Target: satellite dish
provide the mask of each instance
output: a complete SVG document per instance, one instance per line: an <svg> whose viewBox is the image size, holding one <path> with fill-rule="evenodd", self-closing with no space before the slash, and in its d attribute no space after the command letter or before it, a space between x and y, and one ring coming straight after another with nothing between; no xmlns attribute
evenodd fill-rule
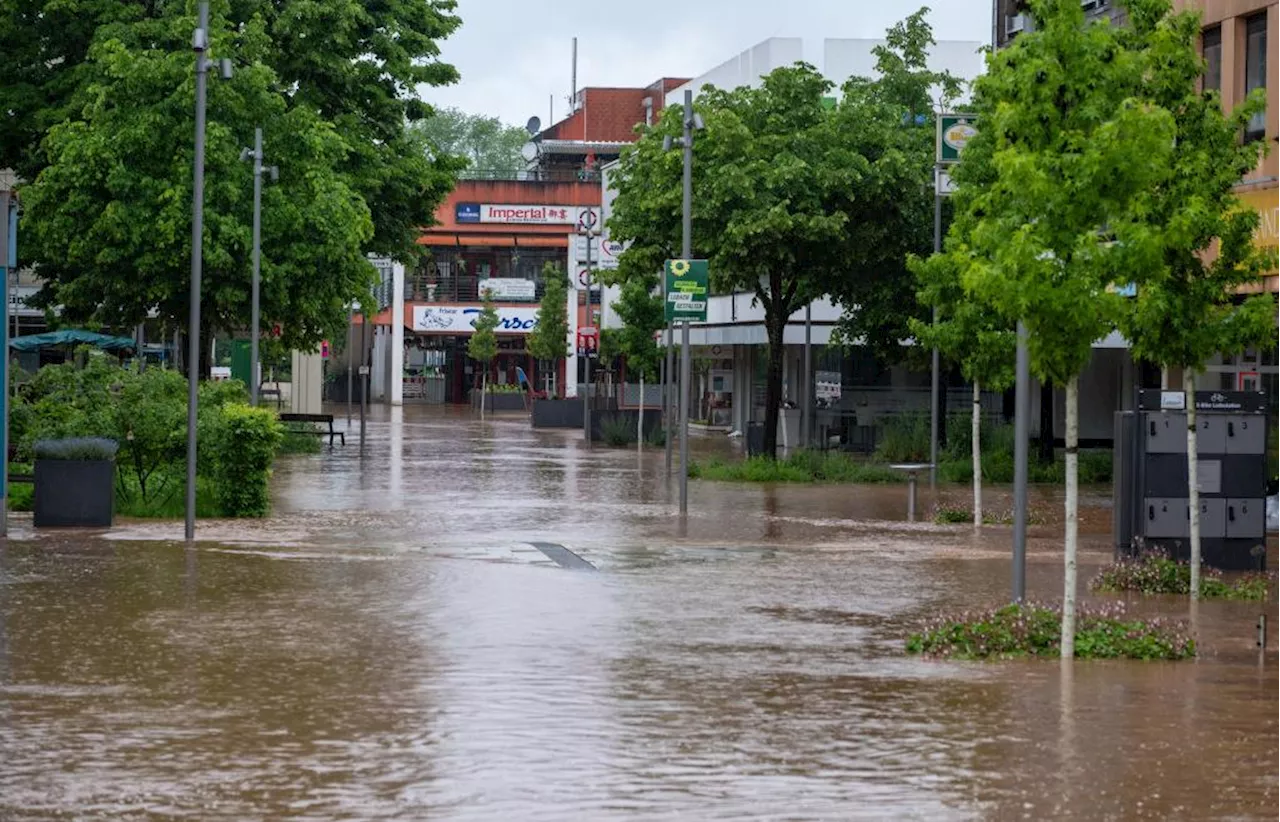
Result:
<svg viewBox="0 0 1280 822"><path fill-rule="evenodd" d="M539 155L539 151L537 143L533 141L528 141L521 147L521 155L524 160L531 163L535 161Z"/></svg>
<svg viewBox="0 0 1280 822"><path fill-rule="evenodd" d="M535 135L541 131L541 121L537 116L533 116L526 122L526 131L531 135Z"/></svg>

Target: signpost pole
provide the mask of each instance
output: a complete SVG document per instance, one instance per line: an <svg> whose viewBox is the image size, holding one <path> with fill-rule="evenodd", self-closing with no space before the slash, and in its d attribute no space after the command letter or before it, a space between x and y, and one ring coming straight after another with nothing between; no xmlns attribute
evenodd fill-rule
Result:
<svg viewBox="0 0 1280 822"><path fill-rule="evenodd" d="M591 392L591 379L592 375L590 346L584 344L583 348L584 360L584 389L583 393L584 413L584 435L588 448L592 445ZM585 293L586 297L586 316L588 327L594 327L591 290L592 278L591 266L592 262L592 242L591 231L588 226L586 233L585 277L586 281Z"/></svg>
<svg viewBox="0 0 1280 822"><path fill-rule="evenodd" d="M930 436L930 488L936 487L940 420L941 412L939 408L940 380L940 350L935 346L931 353ZM941 251L942 196L940 189L942 181L942 167L939 163L935 168L935 186L933 232L933 247L935 255ZM932 312L932 321L936 326L938 319L938 311L936 305Z"/></svg>
<svg viewBox="0 0 1280 822"><path fill-rule="evenodd" d="M0 451L3 455L0 465L0 536L7 536L8 490L8 466L10 385L9 360L9 273L16 268L16 212L12 191L0 191L0 296L5 306L5 321L2 336L3 355L0 359L0 388L4 389L0 395Z"/></svg>
<svg viewBox="0 0 1280 822"><path fill-rule="evenodd" d="M663 397L663 422L665 434L665 467L667 480L669 481L672 468L673 446L673 439L675 435L675 429L672 423L673 416L672 409L674 394L673 388L675 383L674 366L674 352L673 325L672 321L668 320L666 330L665 375Z"/></svg>
<svg viewBox="0 0 1280 822"><path fill-rule="evenodd" d="M679 509L681 517L688 516L688 471L689 449L688 437L689 409L689 390L691 365L690 346L690 322L687 318L682 324L680 380L681 388L679 403L680 415L680 464L679 487Z"/></svg>

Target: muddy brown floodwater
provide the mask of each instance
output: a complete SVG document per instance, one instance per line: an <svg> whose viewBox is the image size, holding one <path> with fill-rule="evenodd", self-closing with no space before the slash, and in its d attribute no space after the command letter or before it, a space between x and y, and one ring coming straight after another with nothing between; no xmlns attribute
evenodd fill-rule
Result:
<svg viewBox="0 0 1280 822"><path fill-rule="evenodd" d="M27 519L0 549L0 820L86 819L299 820L928 819L1275 819L1277 806L1277 658L1255 651L1254 622L1275 604L1205 602L1196 617L1203 655L1186 663L937 662L904 656L901 636L916 620L942 610L1001 601L1009 595L1009 529L905 523L904 487L760 487L691 483L691 518L682 534L660 454L586 447L575 432L532 432L524 420L504 418L482 424L459 412L412 409L375 412L363 454L356 435L330 453L288 459L275 476L276 514L262 523L201 523L194 548L181 544L181 524L123 523L107 534L34 534ZM1037 599L1060 596L1059 492L1036 488L1028 589ZM1081 586L1110 556L1106 491L1086 496ZM539 541L566 545L598 570L572 570L531 545ZM1146 611L1181 615L1184 603L1166 598L1136 605ZM697 440L698 452L730 448L725 440ZM942 498L964 503L967 488L943 488ZM1008 507L1007 491L996 490L989 508Z"/></svg>

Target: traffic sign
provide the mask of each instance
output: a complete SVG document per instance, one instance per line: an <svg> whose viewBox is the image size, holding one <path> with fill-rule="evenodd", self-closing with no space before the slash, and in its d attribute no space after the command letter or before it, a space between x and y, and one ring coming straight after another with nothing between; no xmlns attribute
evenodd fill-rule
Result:
<svg viewBox="0 0 1280 822"><path fill-rule="evenodd" d="M664 304L666 320L670 322L688 321L705 322L707 318L707 303L709 295L709 285L708 262L704 260L672 259L665 262L665 297Z"/></svg>
<svg viewBox="0 0 1280 822"><path fill-rule="evenodd" d="M962 150L977 134L975 123L976 118L974 114L955 113L939 114L937 121L937 162L941 164L951 164L959 161Z"/></svg>
<svg viewBox="0 0 1280 822"><path fill-rule="evenodd" d="M595 229L599 222L599 214L595 208L585 208L580 211L577 221L577 230L581 232L587 232Z"/></svg>

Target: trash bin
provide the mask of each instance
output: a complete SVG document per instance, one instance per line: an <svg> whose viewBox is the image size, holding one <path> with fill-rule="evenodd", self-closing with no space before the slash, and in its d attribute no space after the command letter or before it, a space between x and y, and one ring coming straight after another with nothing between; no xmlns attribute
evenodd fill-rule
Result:
<svg viewBox="0 0 1280 822"><path fill-rule="evenodd" d="M756 422L749 422L747 425L746 440L748 457L758 456L764 454L764 441L765 427L764 423Z"/></svg>

